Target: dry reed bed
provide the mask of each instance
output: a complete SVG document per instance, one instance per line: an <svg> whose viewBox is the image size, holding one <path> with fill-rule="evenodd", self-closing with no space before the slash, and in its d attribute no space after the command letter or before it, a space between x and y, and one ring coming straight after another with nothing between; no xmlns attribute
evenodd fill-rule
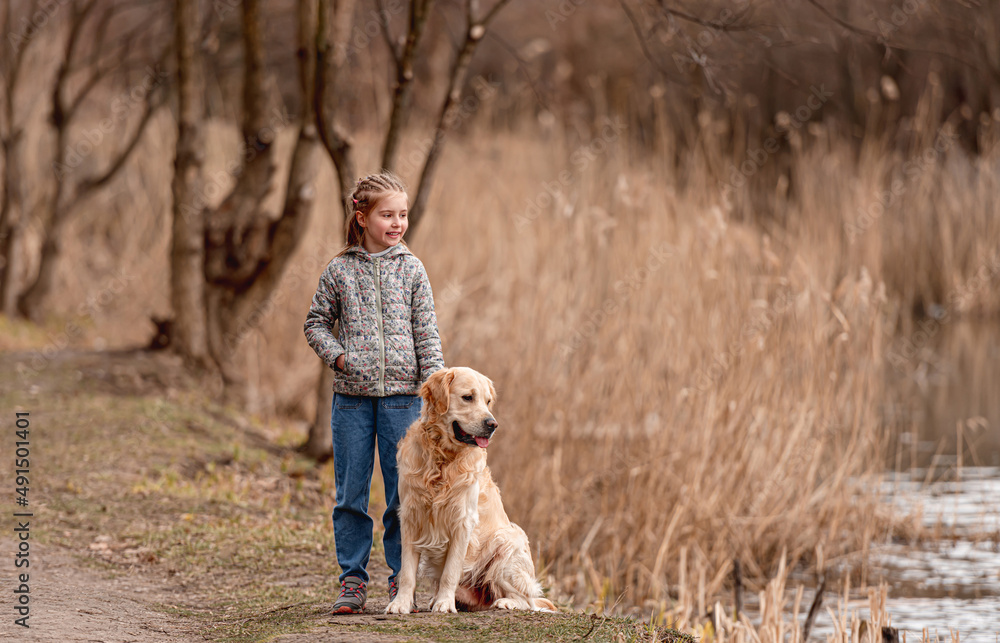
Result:
<svg viewBox="0 0 1000 643"><path fill-rule="evenodd" d="M439 306L450 362L477 366L497 380L506 432L491 455L513 517L525 526L561 590L578 601L599 598L669 607L679 590L713 597L722 587L736 558L754 579L765 579L774 572L783 548L795 564L822 547L829 559L859 550L890 527L873 497L857 497L857 484L880 467L884 439L877 412L882 391L881 356L887 305L881 290L859 266L838 284L818 258L836 251L835 240L781 246L751 228L727 222L720 208L695 208L653 172L631 167L611 152L594 163L565 190L558 207L524 223L522 198L506 199L491 176L521 187L509 193L535 195L539 177L548 181L566 162L525 142L505 141L502 165L466 181L417 241L441 248L472 248L472 252L422 252L433 277L455 280L462 297ZM470 221L475 210L499 213Z"/></svg>
<svg viewBox="0 0 1000 643"><path fill-rule="evenodd" d="M995 314L998 296L981 267L992 266L1000 245L996 155L972 161L948 145L934 156L877 154L879 141L867 141L860 157L832 141L809 144L794 160L790 198L781 204L792 224L768 233L727 220L727 203L703 204L704 192L688 194L655 168L610 150L576 174L536 216L525 200L544 203L545 185L571 164L574 147L558 140L493 139L462 151L481 171L456 170L436 201L440 209L414 243L443 296L439 308L449 361L481 368L497 381L508 430L490 454L513 517L525 526L559 591L579 602L640 604L693 619L724 586L735 558L758 583L776 574L784 550L792 566L839 563L892 533L913 533L913 522L885 511L868 489L886 465L890 434L882 413L896 395L888 358L894 338L913 332L921 309L955 304L949 314ZM850 229L880 183L905 176L904 190L858 234ZM968 297L950 301L949 293L964 288ZM920 156L919 172L904 164Z"/></svg>

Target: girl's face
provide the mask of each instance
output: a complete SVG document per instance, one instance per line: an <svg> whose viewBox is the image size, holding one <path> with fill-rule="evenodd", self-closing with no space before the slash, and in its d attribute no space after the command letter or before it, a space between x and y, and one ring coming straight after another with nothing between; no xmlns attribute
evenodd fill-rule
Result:
<svg viewBox="0 0 1000 643"><path fill-rule="evenodd" d="M399 192L395 192L383 197L377 201L375 205L366 217L360 212L356 213L357 221L365 229L363 244L364 248L370 253L378 253L398 244L408 227L407 213L408 203L407 194Z"/></svg>

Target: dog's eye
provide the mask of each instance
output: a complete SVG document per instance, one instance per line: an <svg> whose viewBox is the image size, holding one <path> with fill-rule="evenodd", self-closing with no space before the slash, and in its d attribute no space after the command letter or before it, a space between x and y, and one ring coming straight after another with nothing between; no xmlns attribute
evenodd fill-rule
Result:
<svg viewBox="0 0 1000 643"><path fill-rule="evenodd" d="M473 395L463 395L462 398L464 400L468 402L469 402L473 401L474 397Z"/></svg>

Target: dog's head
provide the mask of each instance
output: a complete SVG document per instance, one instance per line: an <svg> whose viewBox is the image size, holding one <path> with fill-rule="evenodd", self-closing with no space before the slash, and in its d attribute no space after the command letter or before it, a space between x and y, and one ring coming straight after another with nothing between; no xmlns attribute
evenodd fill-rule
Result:
<svg viewBox="0 0 1000 643"><path fill-rule="evenodd" d="M428 429L432 431L439 431L442 443L450 442L455 446L466 445L486 448L498 425L491 411L496 395L493 383L485 376L472 369L463 366L439 370L432 374L422 386L420 392L423 399Z"/></svg>

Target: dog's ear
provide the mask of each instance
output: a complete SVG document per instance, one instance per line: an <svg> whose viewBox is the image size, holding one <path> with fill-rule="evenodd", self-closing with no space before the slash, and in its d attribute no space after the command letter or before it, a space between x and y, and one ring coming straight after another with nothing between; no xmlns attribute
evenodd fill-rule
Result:
<svg viewBox="0 0 1000 643"><path fill-rule="evenodd" d="M487 407L491 410L496 402L497 397L497 393L495 388L493 382L487 378L488 387L489 387L490 402Z"/></svg>
<svg viewBox="0 0 1000 643"><path fill-rule="evenodd" d="M420 394L427 408L437 416L447 413L450 403L450 386L456 376L451 369L440 369L429 376L420 389Z"/></svg>

